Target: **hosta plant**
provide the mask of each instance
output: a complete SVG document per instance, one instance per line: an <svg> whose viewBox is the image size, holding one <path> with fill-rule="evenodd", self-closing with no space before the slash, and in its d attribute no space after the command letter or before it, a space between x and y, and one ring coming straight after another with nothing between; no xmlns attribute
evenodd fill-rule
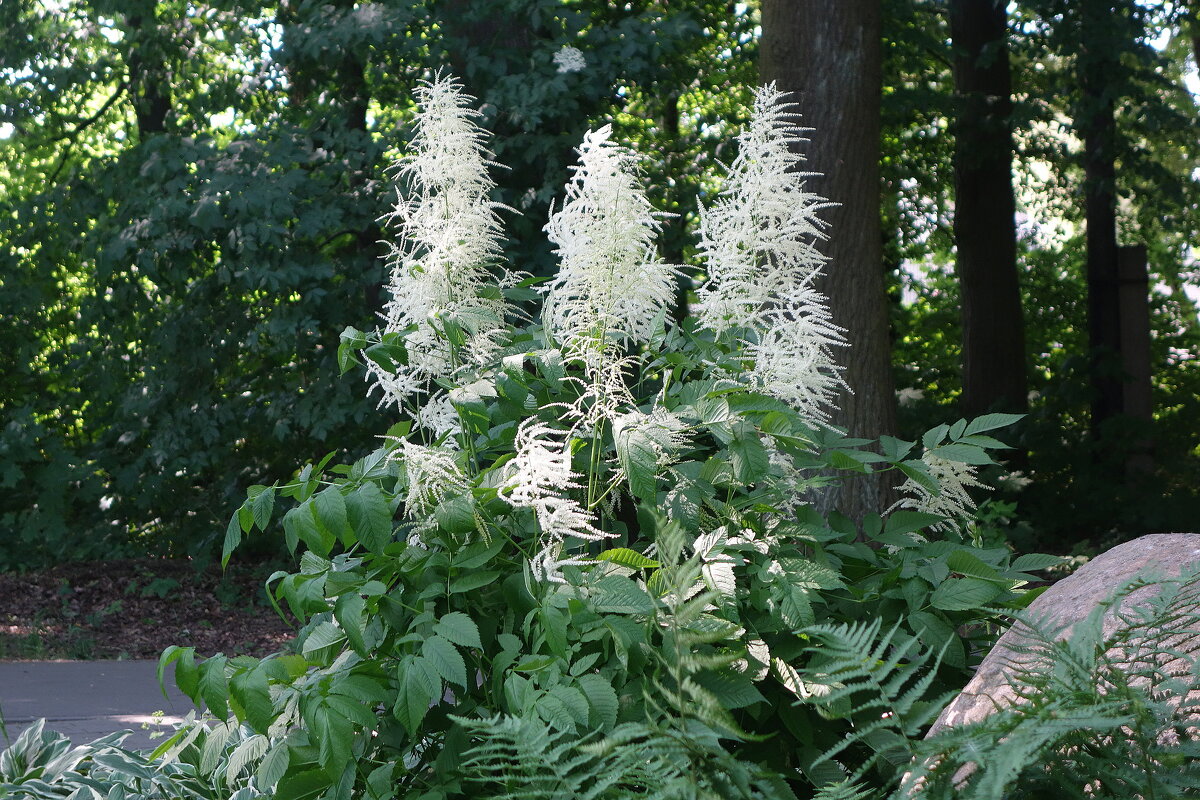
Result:
<svg viewBox="0 0 1200 800"><path fill-rule="evenodd" d="M170 648L162 656L184 691L249 737L236 771L246 790L277 798L801 797L842 792L849 778L881 786L912 756L908 740L991 641L993 621L1028 602L1028 573L1054 561L976 544L970 519L973 470L1003 446L988 433L1013 421L1005 414L940 426L918 442L850 439L828 422L846 348L816 283L826 263L817 248L824 200L808 191L798 166L796 118L772 86L761 90L720 194L701 217L694 313L677 324L674 307L694 268L663 263L655 248L661 217L648 202L636 156L601 126L581 142L573 178L545 229L562 265L553 279L537 281L502 262L504 209L491 202L491 157L470 100L448 76L423 85L410 149L397 166L389 299L378 330L344 332L339 359L348 372L365 367L370 388L395 424L381 426L380 447L350 465L309 464L285 482L252 487L225 534L225 560L251 530L281 530L300 567L270 577L271 595L300 625L293 650L260 660ZM809 500L838 474L891 470L906 500L859 521L819 515ZM888 708L856 700L857 676L830 666L850 645L871 666L911 658L903 691L885 691ZM164 760L195 757L188 728L161 748Z"/></svg>

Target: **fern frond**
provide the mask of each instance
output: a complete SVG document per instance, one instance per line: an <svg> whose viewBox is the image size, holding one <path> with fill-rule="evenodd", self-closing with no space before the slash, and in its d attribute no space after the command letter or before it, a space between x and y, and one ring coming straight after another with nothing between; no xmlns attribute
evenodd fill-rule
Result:
<svg viewBox="0 0 1200 800"><path fill-rule="evenodd" d="M931 720L944 702L927 697L941 656L919 651L919 640L911 638L897 642L898 625L882 635L880 619L866 623L814 626L804 631L816 643L807 649L813 656L805 677L808 683L824 687L825 692L815 692L800 701L814 705L824 717L851 721L854 727L844 738L812 761L809 767L809 773L854 748L857 764L847 770L851 784L864 775L882 759L895 764L907 763L912 754L911 739Z"/></svg>
<svg viewBox="0 0 1200 800"><path fill-rule="evenodd" d="M1200 570L1192 569L1171 580L1147 575L1126 585L1113 599L1073 627L1064 640L1062 628L1027 620L1019 622L1021 636L1010 665L1018 702L973 724L946 728L919 749L918 759L895 798L907 797L919 787L922 797L990 798L1061 795L1078 797L1086 785L1093 796L1174 798L1193 797L1200 780L1200 673L1196 666Z"/></svg>

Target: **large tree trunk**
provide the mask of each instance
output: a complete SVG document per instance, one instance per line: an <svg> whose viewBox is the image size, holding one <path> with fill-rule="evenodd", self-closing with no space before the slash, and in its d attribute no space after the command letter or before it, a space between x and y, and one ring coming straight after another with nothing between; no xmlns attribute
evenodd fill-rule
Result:
<svg viewBox="0 0 1200 800"><path fill-rule="evenodd" d="M850 346L841 353L845 379L854 393L842 393L834 421L855 436L872 438L895 432L895 399L890 362L890 344L882 249L879 172L881 108L881 6L878 0L762 0L761 80L793 93L807 124L815 129L806 148L807 167L822 174L811 179L812 189L839 204L824 214L830 223L830 238L820 246L830 260L821 288L827 294L835 322L844 328ZM841 496L824 500L855 519L868 512L885 510L892 498L892 481L875 476L846 483Z"/></svg>
<svg viewBox="0 0 1200 800"><path fill-rule="evenodd" d="M962 306L963 346L963 414L973 417L994 410L1023 413L1027 408L1024 332L1016 257L1015 201L1012 185L1011 81L1006 36L1006 6L996 0L951 0L949 7L958 113L955 128L955 192L954 225Z"/></svg>
<svg viewBox="0 0 1200 800"><path fill-rule="evenodd" d="M1091 422L1094 434L1099 435L1104 422L1123 412L1123 387L1119 358L1121 344L1116 215L1116 177L1115 160L1116 132L1114 98L1108 90L1110 77L1119 67L1117 60L1119 49L1112 40L1111 24L1115 12L1110 1L1089 0L1080 4L1081 22L1081 47L1077 62L1077 70L1082 96L1076 123L1084 141L1086 244L1086 275L1088 290L1089 334L1092 391Z"/></svg>

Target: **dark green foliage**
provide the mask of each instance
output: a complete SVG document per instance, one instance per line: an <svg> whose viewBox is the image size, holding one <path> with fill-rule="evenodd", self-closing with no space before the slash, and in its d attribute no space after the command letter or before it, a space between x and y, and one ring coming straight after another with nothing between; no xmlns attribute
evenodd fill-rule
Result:
<svg viewBox="0 0 1200 800"><path fill-rule="evenodd" d="M748 38L746 16L727 21L722 3L698 3L666 11L653 4L563 4L547 0L260 4L229 2L118 7L82 0L49 11L30 0L13 0L0 13L6 46L0 56L0 216L6 220L0 239L0 489L0 568L12 569L72 558L147 552L211 556L242 487L289 471L296 459L362 452L371 445L370 402L332 369L338 334L348 326L367 327L380 307L382 234L374 220L385 203L387 152L404 141L413 83L433 66L455 64L484 104L485 122L498 133L496 153L507 165L499 198L524 213L513 217L513 259L532 272L549 271L549 251L539 234L551 197L564 182L571 149L591 120L629 103L640 115L644 97L690 93L680 109L704 109L688 131L714 116L706 98L731 92L730 68L749 69L747 58L726 62L700 56ZM648 132L689 165L716 142L688 132L686 142L658 129ZM588 70L559 75L552 55L571 42L584 48ZM666 205L693 204L695 169L687 191Z"/></svg>

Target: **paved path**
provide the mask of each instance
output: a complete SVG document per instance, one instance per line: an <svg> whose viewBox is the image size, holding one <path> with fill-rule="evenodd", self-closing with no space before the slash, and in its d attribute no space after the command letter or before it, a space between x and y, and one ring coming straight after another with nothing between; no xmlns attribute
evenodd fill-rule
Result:
<svg viewBox="0 0 1200 800"><path fill-rule="evenodd" d="M0 713L11 741L36 718L47 718L46 728L68 735L74 743L83 743L113 731L129 729L135 732L125 740L125 746L134 749L155 747L163 738L150 739L154 728L166 732L192 709L192 704L174 685L171 669L166 676L168 696L164 696L156 681L156 661L58 661L54 662L0 662ZM8 744L0 736L0 750ZM156 720L154 714L161 711L165 716Z"/></svg>

